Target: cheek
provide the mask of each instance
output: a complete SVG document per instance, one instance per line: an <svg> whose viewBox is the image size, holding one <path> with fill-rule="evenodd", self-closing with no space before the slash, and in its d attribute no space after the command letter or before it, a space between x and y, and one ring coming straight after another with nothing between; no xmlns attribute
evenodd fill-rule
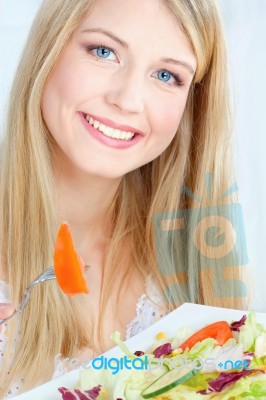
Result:
<svg viewBox="0 0 266 400"><path fill-rule="evenodd" d="M158 132L161 136L163 140L166 140L170 142L175 135L177 131L179 125L184 111L185 105L185 99L180 98L176 99L177 98L166 101L161 101L157 108L157 112L153 114L155 115L154 120L153 129Z"/></svg>
<svg viewBox="0 0 266 400"><path fill-rule="evenodd" d="M45 87L43 94L41 105L42 115L48 129L51 135L57 140L62 136L62 132L67 132L66 126L70 126L70 119L72 114L73 106L76 103L73 97L76 89L74 84L69 80L67 79L67 75L57 73L57 72L51 76Z"/></svg>
<svg viewBox="0 0 266 400"><path fill-rule="evenodd" d="M56 132L56 128L55 124L60 122L66 124L76 111L84 111L82 108L82 104L86 102L89 98L96 95L97 83L93 82L82 69L78 69L70 63L64 63L67 67L62 66L59 64L49 79L44 89L41 106L43 117L51 133Z"/></svg>
<svg viewBox="0 0 266 400"><path fill-rule="evenodd" d="M68 86L67 84L68 78L67 74L61 73L64 72L57 68L50 77L48 81L45 86L43 94L41 107L43 116L47 125L49 129L53 127L50 126L55 116L58 116L60 108L67 102L70 97L71 93L71 87L72 85L70 81Z"/></svg>
<svg viewBox="0 0 266 400"><path fill-rule="evenodd" d="M100 78L100 74L94 74L92 69L88 70L87 66L82 67L74 65L69 65L67 69L65 68L59 69L51 82L52 90L56 98L61 102L61 106L73 108L77 110L78 106L102 94L106 88L106 79Z"/></svg>
<svg viewBox="0 0 266 400"><path fill-rule="evenodd" d="M74 73L70 66L69 68L58 68L53 75L50 80L47 86L47 90L48 96L46 97L50 97L50 100L54 102L60 102L64 106L73 104L75 100L79 98L81 91L83 87L82 82L82 77L80 74Z"/></svg>
<svg viewBox="0 0 266 400"><path fill-rule="evenodd" d="M70 108L76 110L77 106L89 98L94 96L99 89L98 84L95 79L91 79L90 75L91 75L85 67L77 65L70 61L64 62L63 62L58 65L49 80L44 93L44 103L47 102L55 109L60 107L61 109Z"/></svg>

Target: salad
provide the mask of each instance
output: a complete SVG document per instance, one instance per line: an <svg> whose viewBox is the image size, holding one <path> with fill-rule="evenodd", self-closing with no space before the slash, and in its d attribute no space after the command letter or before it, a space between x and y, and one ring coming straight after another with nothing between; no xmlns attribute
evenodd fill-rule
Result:
<svg viewBox="0 0 266 400"><path fill-rule="evenodd" d="M123 354L119 362L119 370L113 367L107 368L97 368L92 366L81 369L79 381L73 389L59 388L63 400L104 400L139 400L153 398L159 400L198 400L203 399L231 400L244 399L248 400L259 399L266 399L266 328L256 320L255 312L251 311L248 315L244 315L240 320L229 323L225 321L218 321L202 328L194 333L186 328L179 329L174 337L168 337L162 332L157 334L154 345L147 349L137 349L133 354L120 338L120 332L114 332L112 336L113 341L119 346ZM126 369L121 367L127 365ZM103 360L100 356L98 360Z"/></svg>

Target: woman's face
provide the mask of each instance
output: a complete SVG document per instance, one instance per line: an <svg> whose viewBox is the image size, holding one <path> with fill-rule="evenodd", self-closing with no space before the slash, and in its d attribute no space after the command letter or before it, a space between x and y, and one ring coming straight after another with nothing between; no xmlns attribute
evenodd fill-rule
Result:
<svg viewBox="0 0 266 400"><path fill-rule="evenodd" d="M42 103L42 111L45 122L56 143L56 154L69 165L89 174L109 178L118 178L158 157L167 147L174 138L184 110L190 86L196 67L196 59L189 42L172 15L161 0L97 0L93 9L72 36L54 69L45 87Z"/></svg>

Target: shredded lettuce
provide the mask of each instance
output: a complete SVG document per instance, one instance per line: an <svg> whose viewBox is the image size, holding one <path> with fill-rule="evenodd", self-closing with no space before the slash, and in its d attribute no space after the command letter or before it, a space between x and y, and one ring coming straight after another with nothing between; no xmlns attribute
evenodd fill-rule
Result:
<svg viewBox="0 0 266 400"><path fill-rule="evenodd" d="M110 370L94 370L94 369L80 369L80 378L76 388L83 390L91 388L100 384L103 388L101 392L105 395L105 399L111 400L120 398L124 400L141 400L142 398L141 393L146 387L163 374L162 369L158 368L154 370L120 370L117 375L113 375Z"/></svg>
<svg viewBox="0 0 266 400"><path fill-rule="evenodd" d="M184 386L180 385L177 389L173 389L166 394L166 393L159 396L156 396L156 400L203 400L208 399L201 394L197 394L194 390L195 389L190 390Z"/></svg>
<svg viewBox="0 0 266 400"><path fill-rule="evenodd" d="M252 399L251 395L252 396L256 398L261 399L266 398L266 380L258 380L254 382L251 382L249 390L249 394L248 392L242 394L242 398L244 398L247 400L247 398Z"/></svg>
<svg viewBox="0 0 266 400"><path fill-rule="evenodd" d="M186 327L180 327L176 332L175 336L173 337L168 337L158 340L149 347L148 347L147 351L148 353L152 353L157 347L166 343L171 343L172 349L176 349L187 339L194 333L194 331Z"/></svg>
<svg viewBox="0 0 266 400"><path fill-rule="evenodd" d="M174 388L166 393L156 397L156 400L206 400L210 399L221 400L238 400L243 398L246 400L261 400L266 399L266 378L263 376L259 376L249 376L241 379L226 388L226 389L219 393L215 392L205 395L195 392L195 389L192 384L190 388L188 385L189 380L185 383ZM199 374L194 376L195 382L202 380L200 384L206 384L212 374ZM192 377L190 380L192 381Z"/></svg>
<svg viewBox="0 0 266 400"><path fill-rule="evenodd" d="M194 332L190 329L186 327L182 327L177 330L175 337L171 340L170 341L172 345L172 348L175 349L177 348L190 337L193 333Z"/></svg>
<svg viewBox="0 0 266 400"><path fill-rule="evenodd" d="M95 386L95 381L98 384L102 385L105 394L105 398L109 400L119 398L125 400L137 400L141 399L140 394L142 390L146 387L147 371L137 370L133 371L129 370L122 370L116 375L112 375L111 370L102 370L84 369L80 369L80 378L77 387L82 390ZM154 381L155 376L151 377Z"/></svg>
<svg viewBox="0 0 266 400"><path fill-rule="evenodd" d="M266 377L258 377L252 376L254 377L247 377L239 380L233 385L229 387L227 391L223 392L217 399L226 400L238 399L243 398L247 400L252 400L259 399L261 400L266 398Z"/></svg>
<svg viewBox="0 0 266 400"><path fill-rule="evenodd" d="M256 338L255 345L255 356L259 357L263 357L266 356L266 332L264 332Z"/></svg>
<svg viewBox="0 0 266 400"><path fill-rule="evenodd" d="M136 357L134 353L132 353L126 345L121 339L121 335L119 331L116 331L112 333L111 338L116 345L121 349L121 351L131 359L133 359Z"/></svg>
<svg viewBox="0 0 266 400"><path fill-rule="evenodd" d="M264 357L258 357L254 356L251 362L249 367L252 368L257 367L266 366L266 356Z"/></svg>
<svg viewBox="0 0 266 400"><path fill-rule="evenodd" d="M202 358L202 359L208 356L213 349L217 344L217 342L215 339L211 338L207 338L196 344L189 350L187 350L183 353L188 355L192 358Z"/></svg>
<svg viewBox="0 0 266 400"><path fill-rule="evenodd" d="M253 352L255 351L255 347L256 339L262 334L266 331L262 324L256 321L255 311L251 311L248 315L244 325L240 328L239 338L239 342L243 344L244 348L244 351Z"/></svg>
<svg viewBox="0 0 266 400"><path fill-rule="evenodd" d="M212 373L203 373L205 374L199 373L194 375L183 384L184 386L192 388L196 391L198 391L203 390L208 388L208 382L215 379L219 376L219 372L216 372Z"/></svg>

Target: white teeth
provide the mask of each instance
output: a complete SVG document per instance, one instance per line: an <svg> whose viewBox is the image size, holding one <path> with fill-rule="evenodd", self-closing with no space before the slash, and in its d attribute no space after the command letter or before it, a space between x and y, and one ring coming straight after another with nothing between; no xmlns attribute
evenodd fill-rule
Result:
<svg viewBox="0 0 266 400"><path fill-rule="evenodd" d="M98 129L100 125L101 124L97 121L95 121L90 125L92 125L96 128L94 129Z"/></svg>
<svg viewBox="0 0 266 400"><path fill-rule="evenodd" d="M101 131L104 130L105 126L101 123L100 122L98 129L99 130ZM106 131L107 133L107 128Z"/></svg>
<svg viewBox="0 0 266 400"><path fill-rule="evenodd" d="M86 119L90 125L102 132L105 135L116 139L125 140L130 140L133 136L134 138L134 133L130 132L123 131L116 129L114 129L99 122L100 121L95 120L91 117L88 115L87 114Z"/></svg>

